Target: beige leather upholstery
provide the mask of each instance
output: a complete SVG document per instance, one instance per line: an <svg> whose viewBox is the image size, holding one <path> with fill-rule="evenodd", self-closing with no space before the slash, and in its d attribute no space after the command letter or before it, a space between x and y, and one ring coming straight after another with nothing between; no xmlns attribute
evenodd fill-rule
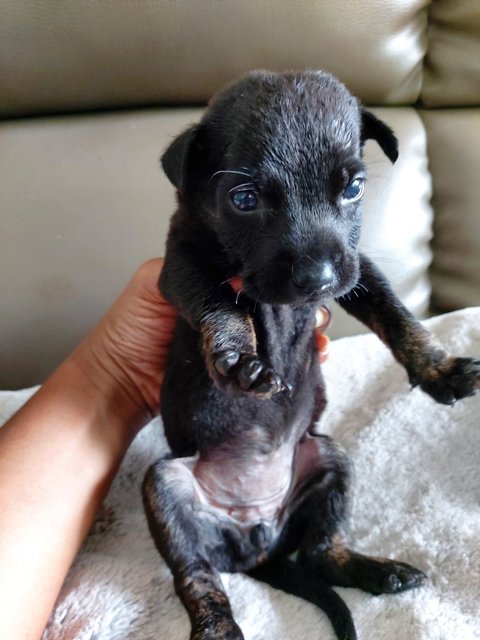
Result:
<svg viewBox="0 0 480 640"><path fill-rule="evenodd" d="M0 220L0 284L2 312L0 316L0 388L24 386L40 382L73 348L109 305L142 261L162 253L169 217L174 207L174 191L161 173L159 161L160 151L174 133L198 115L176 110L157 113L135 113L17 121L0 125L0 169L2 212Z"/></svg>
<svg viewBox="0 0 480 640"><path fill-rule="evenodd" d="M166 103L204 102L223 84L248 70L260 67L281 70L288 68L323 68L337 74L360 97L371 104L412 103L419 95L422 73L422 60L426 50L427 0L388 1L384 0L351 0L347 3L312 0L203 0L197 3L190 0L140 0L64 1L46 0L2 0L0 4L0 113L12 115Z"/></svg>
<svg viewBox="0 0 480 640"><path fill-rule="evenodd" d="M168 220L174 209L174 189L161 172L158 160L161 151L175 134L200 117L201 110L177 109L104 115L41 119L4 123L0 129L0 174L2 182L2 215L0 223L0 289L2 293L0 387L29 385L41 381L75 345L106 309L138 265L144 260L163 253ZM367 144L367 157L370 165L364 245L366 251L388 274L409 305L418 313L424 313L428 307L429 287L426 272L430 258L428 243L431 232L431 212L428 204L430 181L426 168L425 135L421 121L413 109L383 109L375 111L394 127L401 139L401 156L394 168L373 141ZM335 313L331 336L355 332L355 323Z"/></svg>
<svg viewBox="0 0 480 640"><path fill-rule="evenodd" d="M428 38L429 42L425 66L424 81L421 97L425 106L460 106L480 104L480 0L434 0L430 5Z"/></svg>
<svg viewBox="0 0 480 640"><path fill-rule="evenodd" d="M433 205L435 212L433 247L434 257L431 273L434 307L442 312L467 306L480 305L480 109L450 109L442 111L424 111L422 115L428 133L430 165L433 177Z"/></svg>
<svg viewBox="0 0 480 640"><path fill-rule="evenodd" d="M393 169L373 141L366 146L370 165L363 246L387 274L403 299L418 315L426 313L431 283L437 311L480 303L480 236L478 194L480 131L480 0L262 0L147 1L111 0L92 2L41 0L0 0L0 114L17 116L102 109L88 115L5 120L0 127L0 387L20 387L41 381L99 318L139 263L162 252L168 221L174 207L174 191L160 171L158 156L171 138L201 113L198 109L185 109L186 103L205 102L219 86L252 68L324 68L335 73L368 104L404 106L377 111L401 136L400 159ZM362 329L336 312L331 336L338 336ZM428 202L431 183L429 169L433 176L434 236L431 245L432 212ZM153 109L115 112L110 107L149 106ZM437 109L442 106L476 105L476 109ZM435 254L431 274L427 273L432 247ZM434 110L415 111L419 101Z"/></svg>

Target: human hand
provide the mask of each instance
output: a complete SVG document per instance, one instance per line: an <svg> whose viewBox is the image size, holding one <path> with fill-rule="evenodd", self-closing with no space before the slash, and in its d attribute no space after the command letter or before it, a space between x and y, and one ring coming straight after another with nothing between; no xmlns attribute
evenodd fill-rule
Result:
<svg viewBox="0 0 480 640"><path fill-rule="evenodd" d="M145 262L137 271L128 285L94 330L89 335L72 356L85 373L101 386L111 384L120 386L145 416L144 422L159 413L160 391L166 358L175 327L176 311L160 294L157 284L163 261L162 257Z"/></svg>
<svg viewBox="0 0 480 640"><path fill-rule="evenodd" d="M326 306L320 306L316 312L315 334L314 336L316 349L320 363L324 363L328 357L330 345L330 339L325 333L331 322L331 313Z"/></svg>

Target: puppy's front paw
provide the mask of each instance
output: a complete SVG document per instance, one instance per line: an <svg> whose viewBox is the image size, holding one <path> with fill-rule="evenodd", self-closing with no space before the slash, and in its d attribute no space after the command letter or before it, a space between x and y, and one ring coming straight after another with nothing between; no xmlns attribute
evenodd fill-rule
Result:
<svg viewBox="0 0 480 640"><path fill-rule="evenodd" d="M272 369L264 365L256 356L242 354L230 350L216 353L212 355L214 374L214 378L219 386L231 386L240 391L252 393L258 397L267 399L281 392L289 393L291 389L289 385L283 382L278 374Z"/></svg>
<svg viewBox="0 0 480 640"><path fill-rule="evenodd" d="M423 374L421 379L411 381L415 384L419 384L421 388L438 402L443 404L454 405L457 400L466 397L474 395L480 386L480 360L471 358L449 357L442 362L428 367Z"/></svg>

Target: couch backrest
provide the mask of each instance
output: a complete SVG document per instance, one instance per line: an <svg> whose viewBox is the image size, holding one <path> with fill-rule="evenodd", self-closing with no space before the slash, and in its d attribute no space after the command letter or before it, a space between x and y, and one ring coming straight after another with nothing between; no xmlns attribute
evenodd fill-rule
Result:
<svg viewBox="0 0 480 640"><path fill-rule="evenodd" d="M0 5L0 114L5 116L178 103L205 102L222 85L249 70L260 67L281 70L289 68L323 68L335 74L366 102L372 104L402 104L415 102L421 90L423 58L427 49L427 0L352 0L348 2L309 0L162 0L154 2L143 0L62 0L1 0Z"/></svg>
<svg viewBox="0 0 480 640"><path fill-rule="evenodd" d="M417 314L427 313L432 285L434 303L440 311L480 303L480 212L477 186L480 164L480 0L199 0L62 0L0 0L0 114L5 117L0 126L0 387L17 387L40 382L92 326L142 260L162 252L168 221L174 206L174 190L158 168L158 155L179 130L200 116L201 110L164 107L206 101L218 87L251 68L322 67L336 74L368 104L385 105L375 112L393 127L400 139L400 159L392 169L373 141L367 144L366 155L370 167L363 241L364 250L385 270L405 303ZM332 336L358 330L335 313ZM85 114L51 117L52 113L89 112ZM432 181L434 217L430 204Z"/></svg>
<svg viewBox="0 0 480 640"><path fill-rule="evenodd" d="M480 0L433 0L429 6L427 37L428 47L424 65L421 98L422 104L427 107L480 106Z"/></svg>

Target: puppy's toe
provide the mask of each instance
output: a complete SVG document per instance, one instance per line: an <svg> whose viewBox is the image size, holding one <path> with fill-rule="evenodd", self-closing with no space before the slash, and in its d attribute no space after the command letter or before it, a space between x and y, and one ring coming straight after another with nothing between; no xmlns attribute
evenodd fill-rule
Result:
<svg viewBox="0 0 480 640"><path fill-rule="evenodd" d="M247 391L252 388L257 380L264 370L263 364L256 358L244 358L237 368L236 377L239 385L242 390Z"/></svg>
<svg viewBox="0 0 480 640"><path fill-rule="evenodd" d="M280 377L274 370L264 365L258 358L241 358L236 368L236 376L240 389L251 393L261 398L269 398L283 390L285 386Z"/></svg>
<svg viewBox="0 0 480 640"><path fill-rule="evenodd" d="M215 354L214 360L214 365L217 372L226 377L237 363L241 355L236 351L230 350Z"/></svg>
<svg viewBox="0 0 480 640"><path fill-rule="evenodd" d="M230 387L238 391L251 393L261 398L269 398L281 392L289 394L291 390L291 386L283 382L278 374L272 369L264 365L260 359L251 355L243 355L232 349L214 354L213 359L214 371L210 370L212 376L217 385L223 387Z"/></svg>
<svg viewBox="0 0 480 640"><path fill-rule="evenodd" d="M283 383L279 375L271 368L264 368L262 374L256 381L254 390L257 395L265 395L267 398L277 394L286 389L290 389L290 386Z"/></svg>

